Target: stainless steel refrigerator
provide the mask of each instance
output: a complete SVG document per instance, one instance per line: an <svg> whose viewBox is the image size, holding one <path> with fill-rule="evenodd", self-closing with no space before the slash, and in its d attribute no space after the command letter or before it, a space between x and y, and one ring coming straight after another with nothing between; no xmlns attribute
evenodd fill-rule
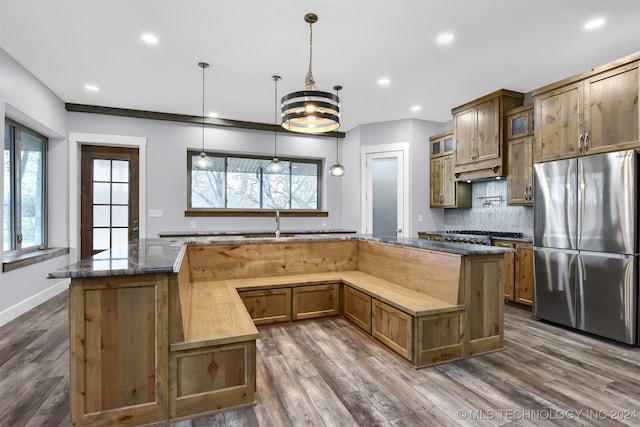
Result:
<svg viewBox="0 0 640 427"><path fill-rule="evenodd" d="M534 269L535 273L533 314L537 317L630 344L638 344L638 238L637 234L638 154L632 150L534 164Z"/></svg>

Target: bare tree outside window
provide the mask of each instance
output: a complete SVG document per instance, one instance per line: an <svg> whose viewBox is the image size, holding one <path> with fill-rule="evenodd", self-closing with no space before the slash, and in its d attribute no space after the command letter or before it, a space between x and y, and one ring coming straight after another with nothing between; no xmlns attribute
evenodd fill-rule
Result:
<svg viewBox="0 0 640 427"><path fill-rule="evenodd" d="M209 208L286 210L291 209L318 210L319 206L318 196L320 161L312 160L303 160L281 159L283 169L277 173L270 172L268 166L271 159L261 158L222 156L210 155L210 167L203 169L198 169L195 162L200 155L189 151L190 201L189 208Z"/></svg>

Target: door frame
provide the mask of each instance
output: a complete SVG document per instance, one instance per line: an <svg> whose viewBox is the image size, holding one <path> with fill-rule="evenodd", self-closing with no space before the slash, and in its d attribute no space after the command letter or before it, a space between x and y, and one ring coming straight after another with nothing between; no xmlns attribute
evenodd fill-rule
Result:
<svg viewBox="0 0 640 427"><path fill-rule="evenodd" d="M410 163L409 159L410 146L409 142L364 146L361 147L361 207L361 233L367 233L367 218L371 217L369 206L367 202L368 175L367 170L367 156L370 154L377 154L402 151L403 155L401 169L398 174L402 174L402 182L403 190L402 194L398 194L398 204L402 203L403 212L402 225L402 236L410 237L412 232L411 228L409 207L410 181Z"/></svg>
<svg viewBox="0 0 640 427"><path fill-rule="evenodd" d="M79 261L80 254L80 230L81 206L80 202L81 186L81 145L93 145L128 148L138 148L139 154L139 236L143 239L146 235L146 179L146 152L147 138L143 137L85 133L69 133L69 243L70 249L69 254L71 262Z"/></svg>

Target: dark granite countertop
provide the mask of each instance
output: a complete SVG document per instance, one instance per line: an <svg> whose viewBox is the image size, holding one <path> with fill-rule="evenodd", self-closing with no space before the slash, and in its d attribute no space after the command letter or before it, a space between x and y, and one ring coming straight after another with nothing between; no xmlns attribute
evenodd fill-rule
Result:
<svg viewBox="0 0 640 427"><path fill-rule="evenodd" d="M254 236L275 235L275 229L270 229L268 230L235 230L221 231L217 230L201 231L196 230L176 231L164 231L157 233L160 238L176 237L207 236ZM356 234L358 231L351 229L292 229L290 230L285 229L280 230L281 236L288 235L325 234Z"/></svg>
<svg viewBox="0 0 640 427"><path fill-rule="evenodd" d="M266 242L309 242L345 240L361 240L384 243L407 247L412 247L441 252L462 255L478 255L502 253L512 251L512 249L491 246L461 243L433 241L415 238L374 237L370 235L350 234L310 234L301 236L274 238L275 237L244 238L240 236L223 236L219 237L203 236L198 236L186 238L151 238L135 240L129 243L127 254L118 254L108 250L82 260L78 262L49 273L48 278L70 278L97 277L177 272L184 253L183 248L189 244L213 244L236 243L248 244Z"/></svg>

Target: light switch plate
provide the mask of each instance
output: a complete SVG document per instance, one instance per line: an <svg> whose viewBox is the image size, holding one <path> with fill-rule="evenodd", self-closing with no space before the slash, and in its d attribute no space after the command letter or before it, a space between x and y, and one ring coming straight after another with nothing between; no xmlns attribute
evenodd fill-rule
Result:
<svg viewBox="0 0 640 427"><path fill-rule="evenodd" d="M149 217L163 217L163 210L159 209L149 209L149 214L148 212Z"/></svg>

